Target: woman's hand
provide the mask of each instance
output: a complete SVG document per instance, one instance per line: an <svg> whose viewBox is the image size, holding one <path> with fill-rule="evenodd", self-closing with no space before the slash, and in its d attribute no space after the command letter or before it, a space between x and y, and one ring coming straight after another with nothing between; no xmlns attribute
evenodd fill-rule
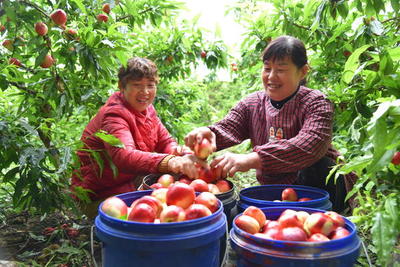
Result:
<svg viewBox="0 0 400 267"><path fill-rule="evenodd" d="M203 164L198 158L193 155L189 154L191 155L178 156L171 158L168 162L168 170L174 173L180 173L185 175L192 179L197 179L199 176L198 170L196 166L196 164Z"/></svg>
<svg viewBox="0 0 400 267"><path fill-rule="evenodd" d="M255 168L253 169L261 168L261 160L258 154L254 152L247 154L236 154L228 152L223 155L216 157L211 163L209 167L214 168L219 170L218 174L221 176L216 179L229 177L233 177L236 172L245 172L249 170Z"/></svg>
<svg viewBox="0 0 400 267"><path fill-rule="evenodd" d="M201 141L205 138L209 140L211 144L212 150L212 151L216 152L216 137L214 133L207 127L201 127L191 131L185 138L185 145L194 151L194 147L197 143L201 143Z"/></svg>
<svg viewBox="0 0 400 267"><path fill-rule="evenodd" d="M190 148L184 145L183 146L179 145L178 145L174 147L173 146L171 154L174 155L178 156L182 156L190 154L193 154L193 151L190 150Z"/></svg>

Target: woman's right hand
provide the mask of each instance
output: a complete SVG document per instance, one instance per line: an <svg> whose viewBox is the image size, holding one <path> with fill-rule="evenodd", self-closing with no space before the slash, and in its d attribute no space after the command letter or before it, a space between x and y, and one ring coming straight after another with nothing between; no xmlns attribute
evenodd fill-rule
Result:
<svg viewBox="0 0 400 267"><path fill-rule="evenodd" d="M201 127L193 130L185 137L185 145L189 147L190 149L194 150L194 148L195 144L200 143L205 138L209 140L211 144L212 150L212 151L216 152L216 138L215 133L214 133L207 127Z"/></svg>
<svg viewBox="0 0 400 267"><path fill-rule="evenodd" d="M178 156L171 158L168 162L168 170L174 173L180 173L185 175L192 179L196 179L199 178L199 174L198 169L195 164L204 164L203 162L193 155L191 153L190 155Z"/></svg>

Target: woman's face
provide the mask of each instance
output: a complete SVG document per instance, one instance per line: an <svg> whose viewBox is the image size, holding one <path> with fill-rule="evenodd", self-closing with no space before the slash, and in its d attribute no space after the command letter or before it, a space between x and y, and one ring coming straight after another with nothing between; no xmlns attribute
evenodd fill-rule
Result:
<svg viewBox="0 0 400 267"><path fill-rule="evenodd" d="M306 65L299 69L292 61L290 58L286 57L285 59L281 60L269 61L265 61L262 73L262 78L263 84L267 94L274 100L279 101L284 99L288 97L294 93L299 85L300 81L304 78L308 71L308 66Z"/></svg>
<svg viewBox="0 0 400 267"><path fill-rule="evenodd" d="M142 112L146 110L148 106L152 104L156 95L157 89L156 83L153 79L143 78L140 80L129 80L124 88L120 82L119 87L125 98L128 103L137 111Z"/></svg>

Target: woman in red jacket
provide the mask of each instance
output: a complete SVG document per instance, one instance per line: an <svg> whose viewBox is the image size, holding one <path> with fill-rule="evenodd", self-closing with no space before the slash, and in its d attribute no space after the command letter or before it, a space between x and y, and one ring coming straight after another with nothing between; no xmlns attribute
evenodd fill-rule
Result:
<svg viewBox="0 0 400 267"><path fill-rule="evenodd" d="M129 59L126 67L121 67L119 71L119 91L110 96L106 103L90 121L83 132L81 139L85 147L77 152L81 165L80 170L74 173L71 182L72 191L79 198L87 191L92 202L89 208L92 212L97 212L97 205L104 199L110 196L136 190L143 176L150 173L182 173L192 178L197 178L198 174L194 164L196 158L191 155L178 155L177 151L182 151L161 122L152 103L156 95L159 78L157 74L157 67L151 60L137 57ZM99 131L103 131L119 139L123 143L123 148L111 145L96 136Z"/></svg>

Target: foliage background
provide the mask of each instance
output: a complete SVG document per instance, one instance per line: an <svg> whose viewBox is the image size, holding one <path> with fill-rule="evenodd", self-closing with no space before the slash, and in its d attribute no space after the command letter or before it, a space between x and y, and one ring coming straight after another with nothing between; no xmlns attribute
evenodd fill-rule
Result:
<svg viewBox="0 0 400 267"><path fill-rule="evenodd" d="M260 53L272 38L284 34L296 36L305 42L309 56L311 71L308 78L308 86L323 91L335 105L334 145L341 151L344 160L337 165L338 173L356 172L360 178L353 191L359 204L351 216L368 248L372 263L377 266L398 266L400 217L400 168L389 162L394 153L400 149L400 78L399 71L400 49L399 37L400 23L398 0L366 0L299 0L295 1L275 0L268 1L242 0L234 1L227 11L247 29L241 44L241 58L232 59L228 48L220 38L197 26L195 17L192 21L181 21L177 15L183 11L184 3L158 0L138 1L129 0L109 1L112 7L108 23L100 23L95 19L105 1L73 0L12 0L8 1L0 0L0 23L6 29L0 33L0 41L13 40L12 49L0 48L0 194L1 202L12 204L2 206L0 216L5 216L7 210L38 212L42 214L56 210L66 210L73 206L68 193L68 181L74 165L74 152L80 145L78 140L85 125L112 92L116 90L116 74L120 65L133 55L144 56L154 60L159 67L161 80L155 105L165 125L181 143L185 134L195 127L206 125L221 119L236 102L249 93L262 88L259 77L262 64L259 59ZM62 8L68 15L67 27L78 30L78 36L70 36L61 28L51 23L49 16L56 8ZM255 184L254 171L234 177L238 189ZM195 80L193 74L201 61L213 72L202 81ZM38 37L32 26L39 21L47 22L50 32L44 37ZM47 70L38 66L48 52L56 59L56 65ZM218 68L224 68L231 72L231 82L219 82L215 72ZM244 153L250 149L247 142L231 150ZM8 64L11 57L19 59L23 67ZM368 266L368 259L362 254L360 265ZM238 71L234 71L229 64L234 61L238 63ZM202 50L207 51L206 58L199 57Z"/></svg>

